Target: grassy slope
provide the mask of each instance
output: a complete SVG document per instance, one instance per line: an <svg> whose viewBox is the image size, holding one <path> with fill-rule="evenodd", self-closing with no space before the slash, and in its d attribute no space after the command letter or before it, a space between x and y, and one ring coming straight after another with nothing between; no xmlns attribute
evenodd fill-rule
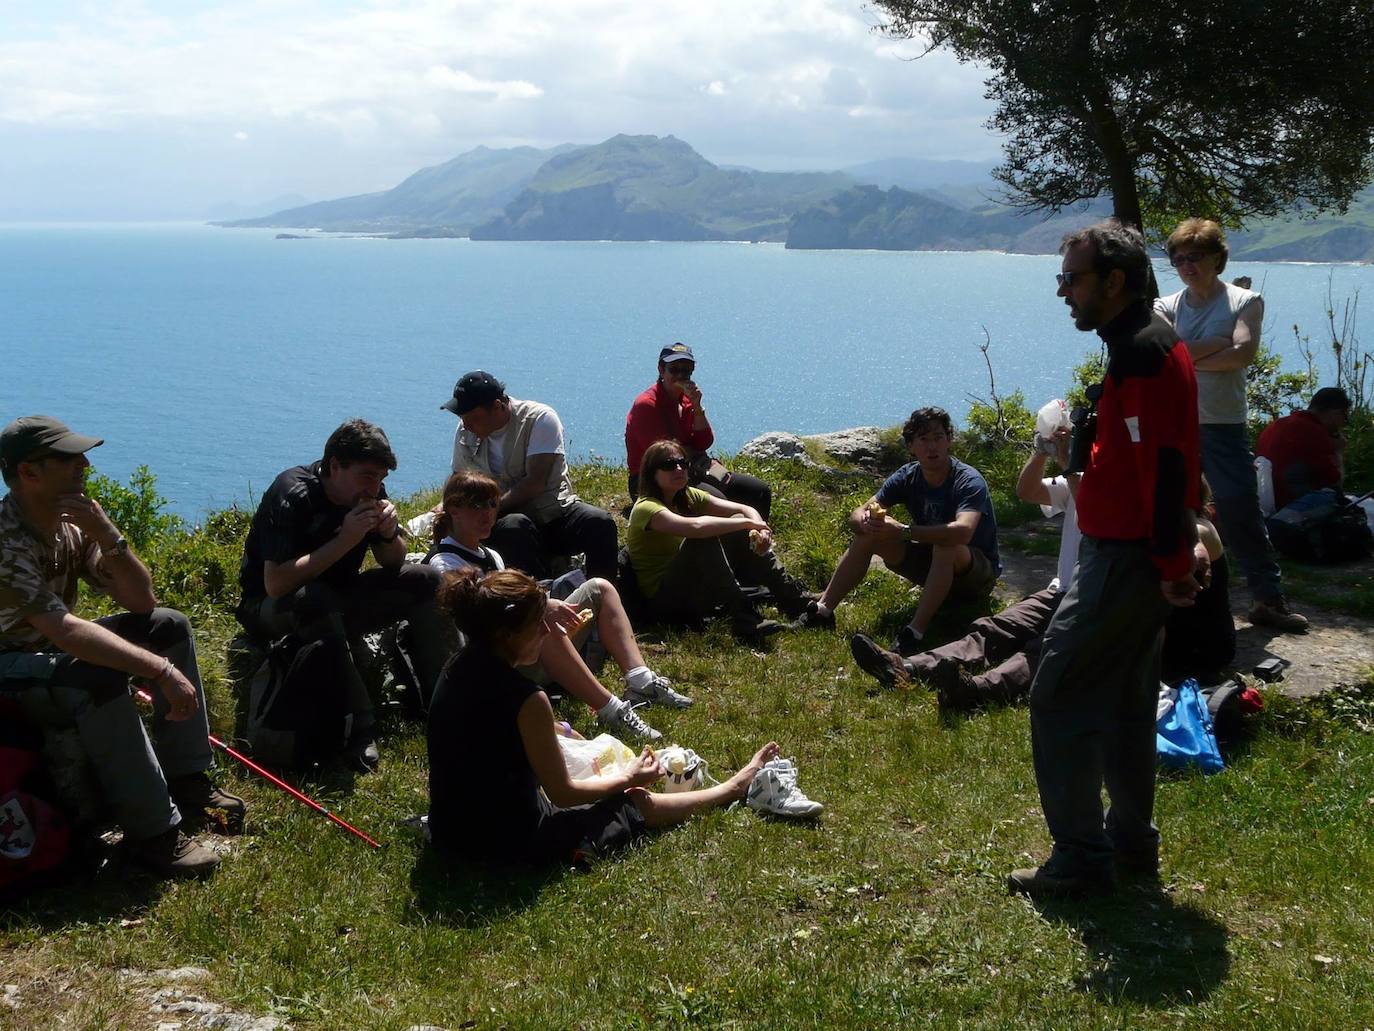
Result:
<svg viewBox="0 0 1374 1031"><path fill-rule="evenodd" d="M1004 871L1046 851L1034 785L1024 709L944 723L926 692L881 693L852 666L843 636L811 631L782 638L770 652L747 652L715 628L649 645L650 662L698 699L694 710L650 713L659 728L729 771L770 735L800 762L802 787L829 807L814 827L765 821L744 810L713 813L587 872L557 871L543 879L438 870L394 822L425 807L424 740L419 726L396 726L384 744L383 771L355 783L327 778L314 784L326 803L388 843L375 854L259 783L237 782L252 804L253 831L210 883L157 886L135 877L37 895L21 903L3 928L0 980L18 983L40 1009L0 1010L0 1027L155 1025L115 978L117 969L206 964L219 980L212 996L261 1013L271 1008L301 1028L406 1028L413 1024L528 1027L769 1026L1023 1026L1069 1028L1145 1023L1196 1027L1363 1026L1374 1009L1374 919L1366 890L1374 873L1374 836L1369 835L1374 758L1369 701L1349 700L1341 719L1273 699L1261 734L1222 776L1163 778L1156 813L1164 832L1165 890L1134 889L1110 901L1040 910L1003 892ZM772 475L779 541L791 564L816 584L841 547L840 514L866 485L841 498L820 491L817 478ZM896 626L915 603L897 577L873 575L841 614L841 631ZM219 724L231 710L222 654L233 621L208 601L197 613L203 658ZM621 471L600 466L579 471L581 492L617 510L624 500ZM230 538L206 553L218 563L232 561ZM207 599L216 593L188 573L183 586ZM565 705L565 713L587 732L590 714ZM122 929L119 917L142 917L142 925Z"/></svg>

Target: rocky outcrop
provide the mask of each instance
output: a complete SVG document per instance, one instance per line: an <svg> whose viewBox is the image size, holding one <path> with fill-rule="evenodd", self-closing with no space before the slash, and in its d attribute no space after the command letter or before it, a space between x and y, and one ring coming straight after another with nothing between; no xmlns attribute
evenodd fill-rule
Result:
<svg viewBox="0 0 1374 1031"><path fill-rule="evenodd" d="M875 426L865 426L808 436L803 439L818 445L828 454L843 463L876 471L882 467L884 451L879 428Z"/></svg>
<svg viewBox="0 0 1374 1031"><path fill-rule="evenodd" d="M843 466L854 466L866 471L877 473L883 471L884 453L880 428L871 426L846 429L803 437L790 432L772 431L760 435L747 442L740 450L740 455L760 461L796 461L807 467L823 469L836 474L841 472L815 460L808 451L808 444L812 445L813 452L817 447Z"/></svg>
<svg viewBox="0 0 1374 1031"><path fill-rule="evenodd" d="M771 431L760 435L747 442L740 450L739 455L759 461L798 461L809 467L817 468L820 466L807 453L802 438L795 434L778 431Z"/></svg>

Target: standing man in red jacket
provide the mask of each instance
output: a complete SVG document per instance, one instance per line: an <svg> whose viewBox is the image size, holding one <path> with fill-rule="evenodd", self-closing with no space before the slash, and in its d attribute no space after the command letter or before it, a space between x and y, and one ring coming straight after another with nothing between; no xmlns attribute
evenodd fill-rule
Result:
<svg viewBox="0 0 1374 1031"><path fill-rule="evenodd" d="M717 462L714 474L703 476L706 452L714 441L713 431L702 403L702 391L693 378L696 366L692 350L685 344L678 342L660 349L657 381L637 397L626 417L625 437L630 496L637 497L640 465L645 449L658 440L670 439L681 443L692 463L689 468L690 483L716 496L754 508L767 522L771 506L771 489L764 481L746 474L725 471Z"/></svg>
<svg viewBox="0 0 1374 1031"><path fill-rule="evenodd" d="M1058 295L1064 298L1078 330L1096 330L1107 348L1106 378L1088 393L1096 415L1078 411L1070 470L1083 472L1075 501L1082 535L1077 573L1048 630L1030 697L1033 759L1043 812L1055 846L1043 866L1011 872L1009 889L1033 896L1077 896L1113 890L1119 870L1157 877L1159 835L1152 818L1155 769L1155 722L1163 625L1171 606L1189 606L1210 572L1205 549L1198 544L1194 513L1199 505L1200 461L1196 379L1188 349L1146 299L1150 265L1140 233L1111 219L1064 237ZM1100 792L1105 784L1112 805L1104 817Z"/></svg>

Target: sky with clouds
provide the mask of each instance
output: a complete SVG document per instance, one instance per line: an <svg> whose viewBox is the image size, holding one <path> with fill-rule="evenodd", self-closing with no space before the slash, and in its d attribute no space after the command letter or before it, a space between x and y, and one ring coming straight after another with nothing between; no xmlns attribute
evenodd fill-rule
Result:
<svg viewBox="0 0 1374 1031"><path fill-rule="evenodd" d="M982 126L991 108L983 96L983 73L938 52L913 61L922 48L872 31L879 17L859 0L425 0L110 0L103 2L0 0L0 220L195 217L222 201L255 204L288 192L315 200L388 188L412 172L474 147L596 142L618 132L677 135L713 161L772 169L833 168L888 156L994 160L999 142Z"/></svg>

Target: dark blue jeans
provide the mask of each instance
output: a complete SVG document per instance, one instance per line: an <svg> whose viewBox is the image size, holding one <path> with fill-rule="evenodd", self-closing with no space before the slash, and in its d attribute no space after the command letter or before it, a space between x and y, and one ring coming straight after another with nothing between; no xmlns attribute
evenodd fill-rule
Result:
<svg viewBox="0 0 1374 1031"><path fill-rule="evenodd" d="M1202 470L1210 485L1215 501L1221 537L1245 578L1255 600L1269 602L1282 597L1281 574L1259 505L1257 482L1245 424L1201 424L1200 429Z"/></svg>

